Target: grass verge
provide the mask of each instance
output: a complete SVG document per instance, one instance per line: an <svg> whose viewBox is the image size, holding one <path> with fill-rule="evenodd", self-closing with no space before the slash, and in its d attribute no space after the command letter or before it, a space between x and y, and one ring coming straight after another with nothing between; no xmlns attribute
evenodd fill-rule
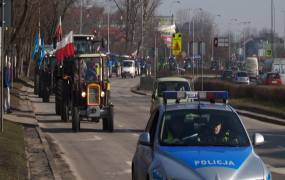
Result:
<svg viewBox="0 0 285 180"><path fill-rule="evenodd" d="M0 132L0 179L10 180L18 179L22 179L24 180L28 179L28 175L27 160L25 152L26 144L24 138L24 134L22 126L20 124L4 120L3 121L3 131ZM20 102L19 90L31 79L25 77L17 80L13 83L13 87L10 92L10 105L12 110L19 110L19 100Z"/></svg>

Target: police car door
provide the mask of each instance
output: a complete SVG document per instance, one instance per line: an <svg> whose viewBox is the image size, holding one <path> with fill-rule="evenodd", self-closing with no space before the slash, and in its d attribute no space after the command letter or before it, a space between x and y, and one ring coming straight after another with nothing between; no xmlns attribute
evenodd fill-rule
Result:
<svg viewBox="0 0 285 180"><path fill-rule="evenodd" d="M159 111L157 108L152 114L147 125L145 132L148 132L150 135L151 143L152 145L150 146L140 145L141 151L141 160L139 160L140 167L141 173L144 178L142 179L147 179L147 176L148 170L153 160L153 152L154 142L157 126L159 115Z"/></svg>

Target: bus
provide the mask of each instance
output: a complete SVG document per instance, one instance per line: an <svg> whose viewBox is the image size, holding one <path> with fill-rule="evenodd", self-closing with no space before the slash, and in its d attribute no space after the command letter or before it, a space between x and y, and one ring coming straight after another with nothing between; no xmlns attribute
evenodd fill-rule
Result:
<svg viewBox="0 0 285 180"><path fill-rule="evenodd" d="M282 85L285 85L285 58L273 58L269 59L266 59L264 62L262 69L263 73L268 72L272 72L279 73L280 75L280 77L282 81Z"/></svg>
<svg viewBox="0 0 285 180"><path fill-rule="evenodd" d="M258 64L258 60L257 57L247 57L246 61L245 62L245 68L248 75L250 79L257 79L259 74Z"/></svg>

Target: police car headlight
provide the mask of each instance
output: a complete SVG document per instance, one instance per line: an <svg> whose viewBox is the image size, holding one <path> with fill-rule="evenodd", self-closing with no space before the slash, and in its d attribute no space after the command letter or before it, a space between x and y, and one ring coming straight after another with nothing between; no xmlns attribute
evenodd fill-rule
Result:
<svg viewBox="0 0 285 180"><path fill-rule="evenodd" d="M84 99L86 96L86 92L83 91L81 94L81 95Z"/></svg>
<svg viewBox="0 0 285 180"><path fill-rule="evenodd" d="M101 97L104 97L105 96L105 92L103 91L101 91Z"/></svg>

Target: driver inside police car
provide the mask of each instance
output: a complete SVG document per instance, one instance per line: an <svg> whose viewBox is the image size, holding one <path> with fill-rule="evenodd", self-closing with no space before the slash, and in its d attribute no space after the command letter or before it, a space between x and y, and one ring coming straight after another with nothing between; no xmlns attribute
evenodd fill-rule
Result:
<svg viewBox="0 0 285 180"><path fill-rule="evenodd" d="M231 143L236 144L238 143L237 139L233 137L230 131L230 130L227 129L226 131L221 131L223 125L221 117L216 116L212 116L209 121L208 126L208 131L205 131L199 135L198 141L207 142L224 143L228 142Z"/></svg>
<svg viewBox="0 0 285 180"><path fill-rule="evenodd" d="M164 138L164 142L170 143L174 143L182 141L182 140L185 136L185 125L184 121L185 119L185 115L177 114L179 115L172 115L170 124L170 128L168 130L164 129L167 131L167 136L165 140Z"/></svg>

